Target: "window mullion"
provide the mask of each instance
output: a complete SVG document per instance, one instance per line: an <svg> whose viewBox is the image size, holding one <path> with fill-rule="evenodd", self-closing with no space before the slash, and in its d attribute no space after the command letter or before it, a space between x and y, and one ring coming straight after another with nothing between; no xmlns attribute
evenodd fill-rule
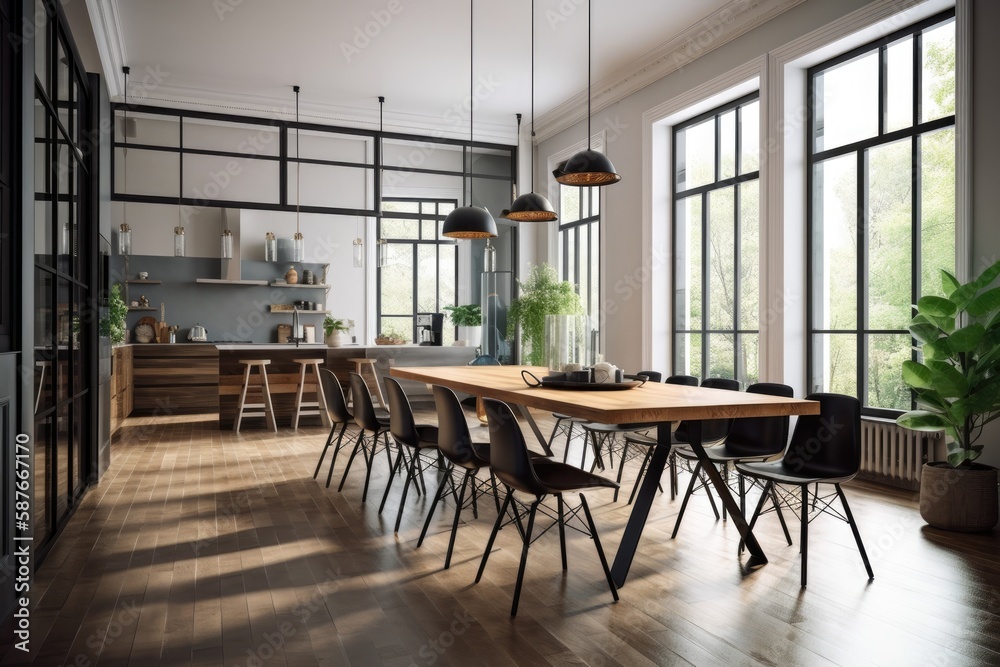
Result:
<svg viewBox="0 0 1000 667"><path fill-rule="evenodd" d="M702 318L701 327L702 361L701 375L702 379L706 378L710 360L708 335L707 331L710 325L709 265L710 258L708 230L709 202L709 193L705 192L702 196L701 224L702 246L701 250L702 256L701 268L702 296Z"/></svg>
<svg viewBox="0 0 1000 667"><path fill-rule="evenodd" d="M734 188L734 209L733 213L734 227L734 263L733 286L733 309L734 375L735 379L739 380L740 336L736 332L740 330L741 300L741 281L740 277L741 269L740 261L741 253L741 237L740 232L741 214L741 189L737 184Z"/></svg>
<svg viewBox="0 0 1000 667"><path fill-rule="evenodd" d="M869 150L862 150L857 153L857 261L857 320L856 343L856 369L858 397L863 404L867 404L868 388L868 375L865 371L867 358L868 338L865 332L868 325L868 296L869 288L868 263L869 245L868 241L869 203Z"/></svg>

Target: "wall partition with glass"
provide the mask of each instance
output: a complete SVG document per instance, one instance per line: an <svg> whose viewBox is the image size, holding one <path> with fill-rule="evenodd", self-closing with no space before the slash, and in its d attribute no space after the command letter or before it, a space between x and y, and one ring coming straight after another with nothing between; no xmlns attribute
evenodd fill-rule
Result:
<svg viewBox="0 0 1000 667"><path fill-rule="evenodd" d="M911 394L901 380L900 365L918 354L907 329L913 305L922 294L943 295L939 270L955 271L955 29L953 9L899 31L809 69L808 214L808 389L857 395L868 414L889 417L912 407Z"/></svg>
<svg viewBox="0 0 1000 667"><path fill-rule="evenodd" d="M98 288L94 283L97 269L96 220L92 210L96 160L89 85L61 14L46 3L34 14L39 23L35 40L35 164L34 357L24 362L34 372L34 394L26 398L34 402L35 425L34 486L34 542L43 556L58 528L65 524L87 486L96 445L96 329Z"/></svg>
<svg viewBox="0 0 1000 667"><path fill-rule="evenodd" d="M705 377L735 378L744 386L757 381L759 374L759 124L759 100L755 92L673 127L672 157L674 226L673 243L673 373Z"/></svg>
<svg viewBox="0 0 1000 667"><path fill-rule="evenodd" d="M302 213L307 247L317 238L336 246L352 247L356 238L362 247L364 270L352 274L353 264L331 264L332 275L342 281L342 292L366 294L368 269L375 271L375 294L369 297L375 329L366 333L369 342L389 325L407 341L415 340L413 317L429 309L439 313L444 306L478 301L483 241L458 243L440 236L440 225L450 208L472 202L496 214L508 204L513 182L516 147L295 122L143 106L118 104L114 108L120 120L114 151L114 195L118 218L127 220L133 231L133 254L170 254L163 247L173 226L184 226L188 247L215 249L224 208L284 213L273 216L278 242L295 232L289 213ZM495 241L508 270L516 253L516 234L508 226ZM264 258L263 235L244 238L243 260ZM335 316L363 317L362 313L335 312ZM329 306L335 311L338 293L331 293ZM376 251L383 239L386 253ZM454 327L444 338L454 340ZM441 284L432 286L431 275Z"/></svg>

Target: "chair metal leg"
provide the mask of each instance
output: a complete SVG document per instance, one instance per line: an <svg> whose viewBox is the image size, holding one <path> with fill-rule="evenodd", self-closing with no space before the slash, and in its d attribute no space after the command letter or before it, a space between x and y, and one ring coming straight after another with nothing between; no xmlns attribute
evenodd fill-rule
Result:
<svg viewBox="0 0 1000 667"><path fill-rule="evenodd" d="M800 546L801 562L801 586L805 588L807 580L808 531L809 497L808 485L801 485L801 533L800 538L801 542Z"/></svg>
<svg viewBox="0 0 1000 667"><path fill-rule="evenodd" d="M490 467L489 470L494 499L498 515L500 512L500 504L499 495L497 481L492 467Z"/></svg>
<svg viewBox="0 0 1000 667"><path fill-rule="evenodd" d="M728 486L729 482L729 471L728 464L723 463L721 471L724 483ZM727 520L727 511L725 506L723 503L722 510L722 520L725 521ZM709 494L711 498L711 494L709 490ZM708 488L706 485L706 491Z"/></svg>
<svg viewBox="0 0 1000 667"><path fill-rule="evenodd" d="M513 489L508 487L507 493L501 509L498 513L493 529L489 538L475 579L475 583L479 583L483 573L498 531L508 508L511 503L513 495Z"/></svg>
<svg viewBox="0 0 1000 667"><path fill-rule="evenodd" d="M449 569L455 540L465 495L465 491L469 481L472 471L466 468L459 494L459 499L456 506L446 558L444 569ZM473 487L473 495L475 495L475 490Z"/></svg>
<svg viewBox="0 0 1000 667"><path fill-rule="evenodd" d="M845 513L857 544L870 580L874 579L873 571L854 518L840 484L835 484L836 490L844 508Z"/></svg>
<svg viewBox="0 0 1000 667"><path fill-rule="evenodd" d="M753 514L748 524L749 529L751 532L763 507L764 502L768 498L769 492L773 493L773 484L769 479L763 488L760 498ZM739 555L743 553L745 546L745 542L741 539L739 543L738 551Z"/></svg>
<svg viewBox="0 0 1000 667"><path fill-rule="evenodd" d="M469 473L472 473L471 490L472 492L471 496L473 515L474 519L478 519L478 511L476 483L476 479L473 471L469 471Z"/></svg>
<svg viewBox="0 0 1000 667"><path fill-rule="evenodd" d="M777 494L774 486L772 484L771 491L771 499L777 515L788 545L791 546L792 542L788 528L782 512L780 503L777 497Z"/></svg>
<svg viewBox="0 0 1000 667"><path fill-rule="evenodd" d="M411 462L409 472L406 479L400 501L393 533L398 533L405 504L408 489L414 476L419 474L419 450L414 450L411 454ZM419 485L413 481L413 483L419 492Z"/></svg>
<svg viewBox="0 0 1000 667"><path fill-rule="evenodd" d="M626 458L629 446L628 440L625 440L616 481L618 485L614 491L613 502L617 502L622 478Z"/></svg>
<svg viewBox="0 0 1000 667"><path fill-rule="evenodd" d="M515 616L517 611L527 557L531 542L531 535L537 508L541 500L540 496L531 504L529 512L528 521L523 543L518 574L515 587L511 610L511 617Z"/></svg>
<svg viewBox="0 0 1000 667"><path fill-rule="evenodd" d="M691 477L687 491L682 501L681 507L671 535L671 539L675 539L689 500L693 493L696 482L700 479L699 474L701 467L701 463L697 462Z"/></svg>
<svg viewBox="0 0 1000 667"><path fill-rule="evenodd" d="M338 437L336 447L331 459L331 463L326 483L326 488L329 488L332 478L336 460L340 450L344 447L343 438L347 428L347 423L343 424ZM358 437L362 437L360 433Z"/></svg>
<svg viewBox="0 0 1000 667"><path fill-rule="evenodd" d="M371 449L363 448L363 453L366 464L366 474L362 498L362 503L365 503L367 498L367 493L370 483L370 477L374 463L375 453L376 455L375 448L378 442L373 437Z"/></svg>
<svg viewBox="0 0 1000 667"><path fill-rule="evenodd" d="M379 507L378 514L382 514L390 490L397 470L399 469L403 455L403 445L397 443L397 453L395 462L391 464L390 469L389 476L381 502Z"/></svg>
<svg viewBox="0 0 1000 667"><path fill-rule="evenodd" d="M445 493L447 484L450 479L450 470L439 484L435 497L429 510L416 546L419 548L424 540L438 503L442 498Z"/></svg>
<svg viewBox="0 0 1000 667"><path fill-rule="evenodd" d="M595 546L611 592L615 601L619 600L618 592L610 571L605 554L602 547L594 521L584 494L580 493L581 502Z"/></svg>
<svg viewBox="0 0 1000 667"><path fill-rule="evenodd" d="M317 477L325 456L335 437L336 425L331 428L327 438L319 460L315 469L313 477L314 481Z"/></svg>
<svg viewBox="0 0 1000 667"><path fill-rule="evenodd" d="M556 494L557 502L557 511L558 517L557 521L559 534L562 568L564 571L568 569L567 562L566 548L565 531L565 527L564 504L562 494Z"/></svg>
<svg viewBox="0 0 1000 667"><path fill-rule="evenodd" d="M359 450L364 448L364 432L363 430L359 432L358 438L353 449L344 472L340 483L338 487L338 492L341 492L346 481L347 476L355 458Z"/></svg>

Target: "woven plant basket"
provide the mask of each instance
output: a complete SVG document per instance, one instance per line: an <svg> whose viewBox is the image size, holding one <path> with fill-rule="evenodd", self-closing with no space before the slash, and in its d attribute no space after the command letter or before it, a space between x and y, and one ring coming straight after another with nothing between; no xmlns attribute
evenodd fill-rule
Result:
<svg viewBox="0 0 1000 667"><path fill-rule="evenodd" d="M920 492L920 514L929 525L940 529L964 532L990 531L998 522L998 470L989 466L974 464L968 468L954 468L945 462L931 462L923 465Z"/></svg>

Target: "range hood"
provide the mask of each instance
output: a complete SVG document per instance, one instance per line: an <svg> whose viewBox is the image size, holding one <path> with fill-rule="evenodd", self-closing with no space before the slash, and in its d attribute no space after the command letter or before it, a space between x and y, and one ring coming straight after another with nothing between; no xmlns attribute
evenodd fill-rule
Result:
<svg viewBox="0 0 1000 667"><path fill-rule="evenodd" d="M197 278L196 283L255 286L261 286L269 284L267 280L245 280L241 278L240 213L239 209L223 209L223 229L229 229L233 237L233 257L229 259L221 259L220 278Z"/></svg>

